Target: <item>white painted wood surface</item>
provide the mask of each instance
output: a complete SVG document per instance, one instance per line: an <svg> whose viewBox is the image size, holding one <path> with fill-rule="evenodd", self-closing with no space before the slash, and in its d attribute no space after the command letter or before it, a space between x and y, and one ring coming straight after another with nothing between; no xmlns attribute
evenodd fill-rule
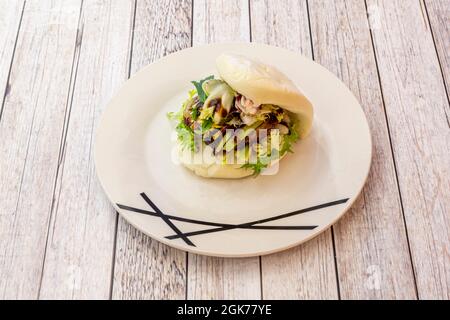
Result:
<svg viewBox="0 0 450 320"><path fill-rule="evenodd" d="M0 298L37 298L40 285L56 175L59 165L59 155L61 138L64 125L67 99L70 91L71 74L81 0L71 1L28 1L25 6L9 80L10 90L5 98L0 125L0 201L1 205L0 222L1 229L0 246Z"/></svg>
<svg viewBox="0 0 450 320"><path fill-rule="evenodd" d="M450 147L448 87L449 83L449 0L386 1L266 0L176 0L143 0L111 1L106 0L22 1L0 2L0 97L3 108L0 119L0 298L200 299L288 298L298 299L450 298L450 181L449 177ZM374 155L370 176L361 196L350 211L330 230L301 246L262 258L224 259L188 254L161 244L140 233L116 215L98 184L92 161L92 139L99 116L106 102L129 75L158 58L191 45L239 40L263 42L288 48L314 58L344 81L363 105L372 131Z"/></svg>
<svg viewBox="0 0 450 320"><path fill-rule="evenodd" d="M427 18L423 8L419 2L390 1L368 1L368 5L378 8L380 13L380 23L372 32L389 126L408 233L419 298L426 299L436 298L449 299L450 295L450 193L450 129L446 113L449 107L441 72Z"/></svg>
<svg viewBox="0 0 450 320"><path fill-rule="evenodd" d="M68 102L66 133L63 138L60 165L54 197L40 295L44 299L60 298L69 299L109 298L116 226L116 215L97 179L93 162L93 144L96 127L105 104L128 77L130 44L134 13L134 1L85 1L82 8L77 40L75 61L72 73L73 91L69 97Z"/></svg>
<svg viewBox="0 0 450 320"><path fill-rule="evenodd" d="M450 84L450 2L447 0L428 0L424 2L424 6L427 11L427 15L432 31L434 41L438 55L441 68L442 75L446 84L447 94L450 99ZM447 119L449 116L449 112L447 112Z"/></svg>
<svg viewBox="0 0 450 320"><path fill-rule="evenodd" d="M341 298L346 299L416 299L414 279L408 248L408 240L406 234L388 132L371 39L365 4L361 2L347 0L343 1L333 1L319 0L310 2L310 16L315 60L326 67L344 81L360 102L367 116L372 136L374 157L368 179L362 193L349 212L334 226L337 266Z"/></svg>

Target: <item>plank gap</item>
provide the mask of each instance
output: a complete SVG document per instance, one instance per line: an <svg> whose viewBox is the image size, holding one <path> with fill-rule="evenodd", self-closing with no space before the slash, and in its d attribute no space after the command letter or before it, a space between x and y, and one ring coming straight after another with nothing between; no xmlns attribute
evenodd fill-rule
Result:
<svg viewBox="0 0 450 320"><path fill-rule="evenodd" d="M335 242L335 240L334 229L333 226L330 227L331 231L331 238L333 255L334 267L336 283L337 296L338 300L341 300L341 294L338 269L337 257L336 259L337 254ZM311 20L310 13L309 0L306 0L306 10L308 22L309 36L310 40L311 52L311 56L312 60L315 60L314 49L313 37L312 33Z"/></svg>
<svg viewBox="0 0 450 320"><path fill-rule="evenodd" d="M58 184L58 178L62 172L61 170L64 165L64 160L63 160L65 141L67 137L67 133L70 120L70 116L73 99L73 95L75 88L77 73L81 47L82 36L80 36L80 29L82 35L82 30L83 26L81 25L82 21L83 5L84 0L81 0L78 19L77 30L75 38L74 49L70 76L69 89L67 93L65 113L64 116L64 121L61 134L59 151L57 168L56 169L52 194L52 198L47 225L47 231L43 255L41 271L37 295L37 299L40 299L42 283L44 274L45 266L51 223L50 223L54 211L56 215L57 209L55 212L55 197Z"/></svg>
<svg viewBox="0 0 450 320"><path fill-rule="evenodd" d="M129 47L130 49L128 55L129 53L128 60L128 79L131 75L132 68L133 48L135 32L136 15L137 7L137 0L134 0L134 4L132 12L132 16L131 19L132 19L130 31L130 42Z"/></svg>
<svg viewBox="0 0 450 320"><path fill-rule="evenodd" d="M2 116L5 103L7 97L11 89L10 78L12 67L14 60L16 49L17 44L22 23L22 20L24 12L26 1L24 1L22 7L18 25L16 33L11 57L7 75L5 88L3 98L0 109L0 121L2 120Z"/></svg>
<svg viewBox="0 0 450 320"><path fill-rule="evenodd" d="M110 281L109 296L109 300L112 300L114 287L114 281L115 263L116 255L117 241L118 225L119 215L117 211L116 213L114 231L114 237L113 248L112 257L111 268Z"/></svg>
<svg viewBox="0 0 450 320"><path fill-rule="evenodd" d="M315 60L314 53L314 49L312 32L310 15L309 0L306 0L306 9L308 24L309 35L311 50L311 56L312 60Z"/></svg>
<svg viewBox="0 0 450 320"><path fill-rule="evenodd" d="M448 89L445 80L445 78L443 66L439 52L437 46L434 32L432 27L428 10L426 2L422 0L421 0L421 4L423 2L424 9L427 17L428 26L430 30L433 41L434 47L439 65L440 70L444 87L447 97L448 104L450 107L450 97ZM450 128L449 114L446 112L447 122Z"/></svg>
<svg viewBox="0 0 450 320"><path fill-rule="evenodd" d="M127 56L127 61L128 67L127 74L127 78L130 78L131 74L133 51L134 36L136 16L137 4L137 0L134 0L133 3L132 13L130 19L131 19L129 35L129 40ZM109 296L109 300L113 300L114 288L115 273L116 261L116 255L118 235L119 223L119 213L115 212L116 215L114 231L114 238L112 258L111 269L111 275Z"/></svg>
<svg viewBox="0 0 450 320"><path fill-rule="evenodd" d="M341 300L341 292L340 287L338 266L337 259L337 253L335 241L334 227L332 225L331 228L331 236L333 251L333 256L335 271L336 280L336 284L338 300Z"/></svg>

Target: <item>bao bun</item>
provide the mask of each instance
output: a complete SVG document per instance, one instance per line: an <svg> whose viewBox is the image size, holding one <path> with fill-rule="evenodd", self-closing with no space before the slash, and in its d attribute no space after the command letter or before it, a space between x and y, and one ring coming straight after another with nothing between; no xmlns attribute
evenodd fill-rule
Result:
<svg viewBox="0 0 450 320"><path fill-rule="evenodd" d="M207 163L197 164L193 162L187 153L180 148L179 153L180 162L187 168L194 172L196 175L207 178L217 178L236 179L245 177L253 175L253 171L249 169L241 168L242 164L227 164ZM284 157L284 154L280 159L272 161L272 167Z"/></svg>
<svg viewBox="0 0 450 320"><path fill-rule="evenodd" d="M216 61L216 66L222 79L237 92L252 100L255 104L272 104L277 105L297 115L299 119L299 133L301 138L307 137L312 126L313 112L312 103L304 96L289 78L274 67L247 58L239 55L229 54L221 54Z"/></svg>
<svg viewBox="0 0 450 320"><path fill-rule="evenodd" d="M229 54L221 54L216 61L216 66L221 78L231 87L237 92L252 100L255 104L270 104L277 105L293 113L298 117L299 122L298 131L301 139L308 135L312 125L313 113L313 109L309 100L304 96L290 79L274 67L255 61L239 55ZM252 175L253 170L240 168L241 165L233 164L194 164L184 160L181 156L181 163L196 174L203 177L212 178L240 178Z"/></svg>

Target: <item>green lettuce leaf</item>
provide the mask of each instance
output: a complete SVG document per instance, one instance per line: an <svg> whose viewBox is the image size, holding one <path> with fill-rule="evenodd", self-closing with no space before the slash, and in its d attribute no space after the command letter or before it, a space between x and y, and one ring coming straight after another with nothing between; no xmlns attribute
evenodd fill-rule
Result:
<svg viewBox="0 0 450 320"><path fill-rule="evenodd" d="M297 124L295 123L288 127L290 131L289 134L281 136L282 140L281 144L282 144L280 152L280 156L282 156L286 153L289 152L293 153L292 146L294 144L299 140L299 135L297 129L296 130Z"/></svg>
<svg viewBox="0 0 450 320"><path fill-rule="evenodd" d="M256 163L247 163L241 166L241 168L243 168L253 170L253 176L258 176L263 170L267 168L270 163L270 157L258 157Z"/></svg>
<svg viewBox="0 0 450 320"><path fill-rule="evenodd" d="M195 86L199 99L201 102L205 102L207 95L203 89L202 86L204 82L210 80L214 78L214 75L211 75L199 81L191 81L191 83Z"/></svg>
<svg viewBox="0 0 450 320"><path fill-rule="evenodd" d="M178 138L182 147L182 149L186 149L187 148L192 151L194 151L195 147L194 138L194 134L193 130L182 121L177 125L176 130Z"/></svg>

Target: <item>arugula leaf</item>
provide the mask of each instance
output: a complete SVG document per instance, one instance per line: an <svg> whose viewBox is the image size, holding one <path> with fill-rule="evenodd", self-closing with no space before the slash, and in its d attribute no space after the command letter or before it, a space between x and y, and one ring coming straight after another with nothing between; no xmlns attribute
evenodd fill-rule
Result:
<svg viewBox="0 0 450 320"><path fill-rule="evenodd" d="M282 135L283 139L282 146L280 152L280 156L282 156L287 152L289 152L293 153L293 151L290 147L299 139L299 135L296 129L296 124L294 123L293 125L289 127L290 131L288 135Z"/></svg>
<svg viewBox="0 0 450 320"><path fill-rule="evenodd" d="M202 86L204 82L209 80L214 79L214 75L211 75L207 77L197 82L198 81L191 81L191 82L195 87L196 88L199 99L201 102L205 102L207 96L202 87Z"/></svg>
<svg viewBox="0 0 450 320"><path fill-rule="evenodd" d="M268 162L264 161L260 161L262 160L258 158L256 163L247 163L241 166L241 168L244 168L253 170L253 174L255 177L259 175L265 168L267 168L270 161Z"/></svg>

